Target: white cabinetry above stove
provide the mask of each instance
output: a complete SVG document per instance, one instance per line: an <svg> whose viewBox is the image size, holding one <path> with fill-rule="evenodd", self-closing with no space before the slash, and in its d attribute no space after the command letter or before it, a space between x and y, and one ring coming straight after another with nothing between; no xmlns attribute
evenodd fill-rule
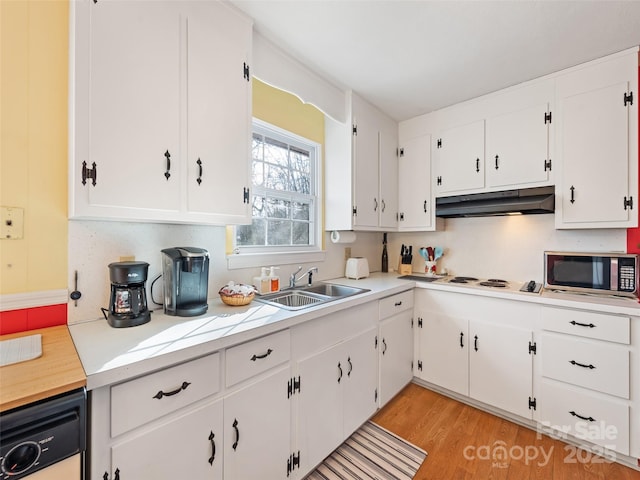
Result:
<svg viewBox="0 0 640 480"><path fill-rule="evenodd" d="M249 72L252 26L249 20L221 2L131 2L83 0L71 3L73 24L71 37L73 57L70 175L69 218L84 218L215 224L249 223L250 215L248 198L251 134L251 78Z"/></svg>

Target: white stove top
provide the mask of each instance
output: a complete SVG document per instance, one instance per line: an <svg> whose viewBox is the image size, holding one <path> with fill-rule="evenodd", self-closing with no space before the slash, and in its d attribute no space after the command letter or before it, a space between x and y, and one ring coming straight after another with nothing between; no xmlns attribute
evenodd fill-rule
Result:
<svg viewBox="0 0 640 480"><path fill-rule="evenodd" d="M507 292L518 292L538 295L541 290L541 284L533 281L529 282L521 281L511 281L499 278L482 278L471 276L453 276L431 277L424 275L410 275L409 277L415 280L433 282L441 285L446 284L457 287L480 289ZM532 290L527 290L528 286Z"/></svg>

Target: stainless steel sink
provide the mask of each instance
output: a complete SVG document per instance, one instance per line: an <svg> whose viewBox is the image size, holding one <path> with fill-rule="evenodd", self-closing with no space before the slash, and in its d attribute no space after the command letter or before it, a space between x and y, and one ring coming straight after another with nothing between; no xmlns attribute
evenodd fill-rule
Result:
<svg viewBox="0 0 640 480"><path fill-rule="evenodd" d="M298 290L310 293L315 293L332 297L342 298L358 294L369 291L368 289L328 283L320 283L320 284L304 287L300 287Z"/></svg>
<svg viewBox="0 0 640 480"><path fill-rule="evenodd" d="M322 283L320 284L304 287L298 287L256 297L255 301L274 305L287 310L297 310L306 308L362 293L370 290L359 288L333 284Z"/></svg>

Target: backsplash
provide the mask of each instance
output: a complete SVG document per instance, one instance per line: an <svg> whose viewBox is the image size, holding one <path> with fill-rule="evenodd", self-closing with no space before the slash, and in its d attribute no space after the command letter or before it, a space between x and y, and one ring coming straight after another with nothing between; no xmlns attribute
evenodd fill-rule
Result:
<svg viewBox="0 0 640 480"><path fill-rule="evenodd" d="M68 279L69 291L73 290L75 271L78 271L78 290L83 294L76 307L71 300L68 305L68 323L72 324L102 318L101 307L108 308L110 286L108 264L119 261L121 256L135 256L136 261L144 261L150 264L147 283L148 308L157 309L163 308L152 303L150 288L152 282L161 272L161 250L168 247L193 246L207 249L210 255L209 298L217 298L219 289L229 281L252 283L252 278L260 274L260 267L228 270L226 256L225 227L120 222L80 221L69 221L69 258ZM332 244L329 232L325 232L326 261L315 264L303 264L304 269L313 266L320 268L314 280L324 280L344 276L345 267L344 248L350 247L352 256L362 256L367 258L373 270L380 270L380 261L382 234L358 232L356 242L352 244ZM291 273L297 269L297 265L283 265L278 271L284 285ZM162 283L160 279L154 286L154 297L157 302L162 302Z"/></svg>
<svg viewBox="0 0 640 480"><path fill-rule="evenodd" d="M417 252L419 247L436 246L444 247L444 257L438 261L437 269L439 274L444 267L450 274L491 278L503 278L507 280L530 280L543 281L543 251L548 250L573 251L613 251L624 252L626 248L626 229L555 230L554 215L525 215L446 219L444 231L424 233L398 233L389 235L389 265L395 267L402 243L413 246L413 271L424 271L424 262Z"/></svg>

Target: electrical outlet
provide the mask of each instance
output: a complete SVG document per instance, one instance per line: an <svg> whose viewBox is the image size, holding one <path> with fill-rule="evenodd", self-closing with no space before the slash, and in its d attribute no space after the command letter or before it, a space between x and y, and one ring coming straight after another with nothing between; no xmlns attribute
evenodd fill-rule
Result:
<svg viewBox="0 0 640 480"><path fill-rule="evenodd" d="M350 258L351 258L351 247L345 247L344 251L345 259L346 260Z"/></svg>
<svg viewBox="0 0 640 480"><path fill-rule="evenodd" d="M0 238L5 239L23 239L24 223L24 209L17 207L6 207L2 206L0 210L1 221L0 226Z"/></svg>

